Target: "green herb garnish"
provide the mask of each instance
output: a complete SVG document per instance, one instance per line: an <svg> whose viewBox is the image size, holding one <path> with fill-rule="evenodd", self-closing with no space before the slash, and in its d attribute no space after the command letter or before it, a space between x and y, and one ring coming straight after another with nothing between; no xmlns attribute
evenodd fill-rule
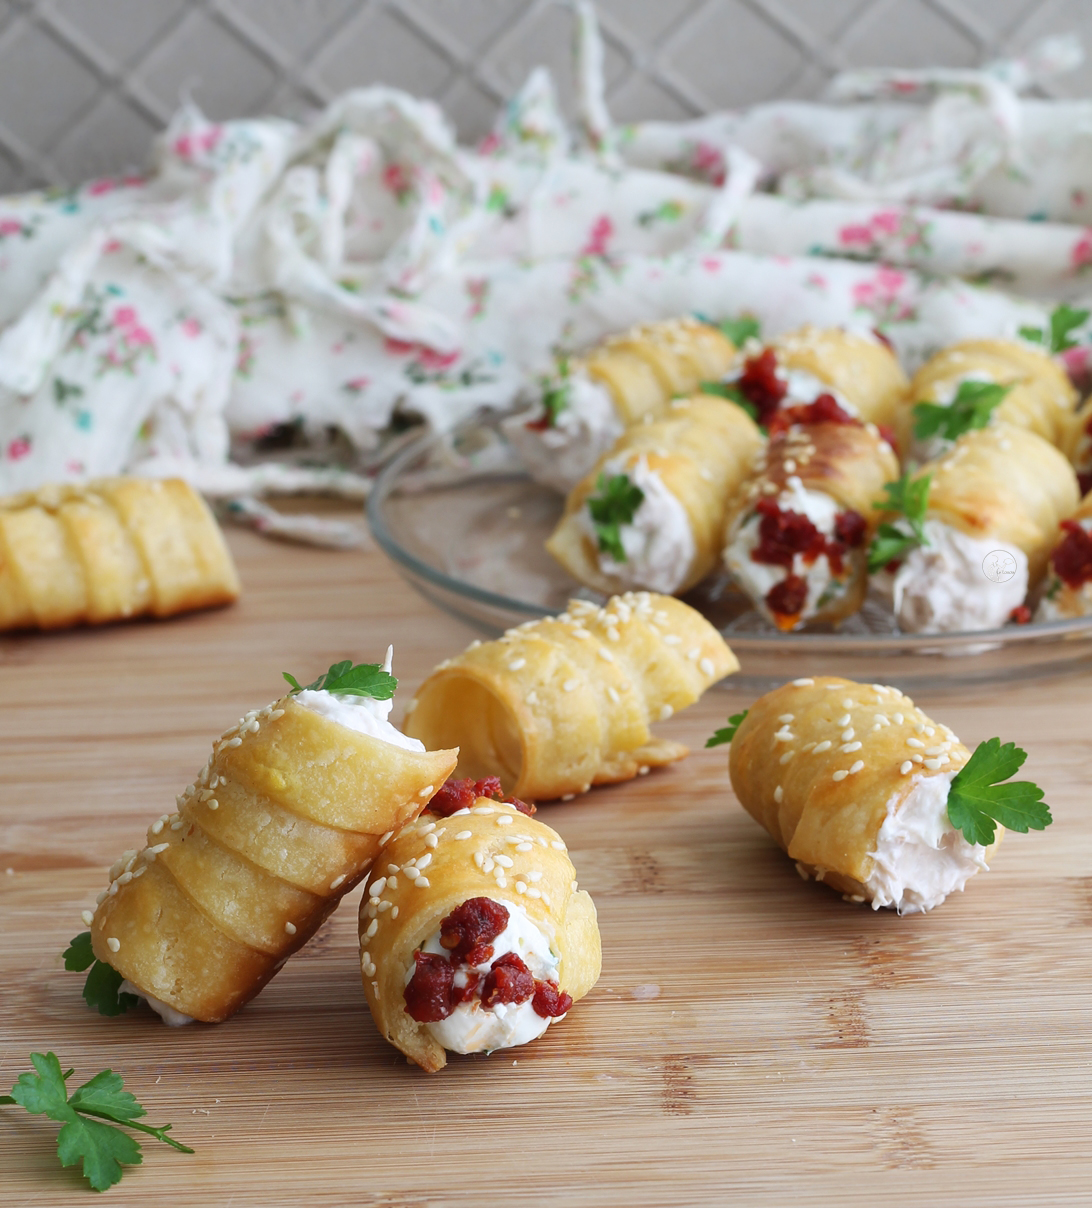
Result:
<svg viewBox="0 0 1092 1208"><path fill-rule="evenodd" d="M553 377L544 377L539 380L542 389L541 400L548 426L552 428L556 426L559 414L569 407L571 390L570 371L570 363L567 356L562 355L557 358L557 375Z"/></svg>
<svg viewBox="0 0 1092 1208"><path fill-rule="evenodd" d="M1019 335L1030 342L1046 345L1051 353L1061 352L1077 346L1077 342L1071 338L1071 333L1088 319L1091 312L1089 310L1072 308L1066 304L1060 304L1051 314L1049 322L1049 332L1043 329L1028 326L1019 328Z"/></svg>
<svg viewBox="0 0 1092 1208"><path fill-rule="evenodd" d="M928 497L932 474L913 479L908 472L895 482L885 484L884 489L888 496L888 501L872 504L875 510L901 513L898 523L881 522L869 548L867 565L869 573L875 573L893 561L900 559L913 548L928 544L923 526L928 506Z"/></svg>
<svg viewBox="0 0 1092 1208"><path fill-rule="evenodd" d="M617 562L625 562L627 558L621 539L620 529L622 525L631 523L638 508L644 499L644 492L623 473L609 478L601 471L596 482L596 493L587 498L587 505L597 536L599 550L607 553Z"/></svg>
<svg viewBox="0 0 1092 1208"><path fill-rule="evenodd" d="M92 948L90 931L75 936L63 954L65 970L76 971L90 970L84 984L83 997L88 1004L102 1015L111 1017L123 1014L139 1004L139 997L119 991L124 977L109 964L96 958Z"/></svg>
<svg viewBox="0 0 1092 1208"><path fill-rule="evenodd" d="M292 687L291 695L307 690L321 690L343 695L368 697L378 700L388 700L394 697L398 680L379 664L367 664L353 665L352 660L345 660L331 666L327 672L312 683L303 688L290 673L282 673L283 677Z"/></svg>
<svg viewBox="0 0 1092 1208"><path fill-rule="evenodd" d="M725 319L712 324L720 330L737 348L741 348L750 339L760 339L761 327L759 322L754 316L744 315L736 319Z"/></svg>
<svg viewBox="0 0 1092 1208"><path fill-rule="evenodd" d="M945 406L930 402L919 402L912 409L916 421L914 429L915 436L922 440L938 435L952 442L966 431L985 428L994 410L1012 389L1012 384L1004 385L999 383L965 380L960 383L952 404Z"/></svg>
<svg viewBox="0 0 1092 1208"><path fill-rule="evenodd" d="M746 717L750 710L745 710L729 717L727 726L716 731L705 743L706 749L730 743L733 739L740 725Z"/></svg>
<svg viewBox="0 0 1092 1208"><path fill-rule="evenodd" d="M57 1151L62 1166L67 1167L82 1161L82 1173L95 1191L104 1191L122 1179L122 1165L142 1164L141 1144L115 1125L143 1132L184 1153L194 1153L192 1149L166 1135L171 1128L170 1124L155 1128L135 1122L147 1113L131 1093L123 1089L123 1079L111 1070L103 1070L68 1096L66 1082L74 1070L63 1071L54 1052L43 1054L35 1052L29 1056L37 1073L26 1072L20 1075L9 1096L0 1096L0 1104L18 1104L32 1114L43 1114L63 1125L58 1136Z"/></svg>
<svg viewBox="0 0 1092 1208"><path fill-rule="evenodd" d="M979 744L967 763L951 781L948 800L948 816L952 825L961 831L968 842L985 846L993 842L997 823L1019 833L1027 833L1028 829L1042 830L1052 822L1050 808L1042 800L1044 793L1036 784L1024 781L1003 784L1025 763L1027 753L1010 742L1002 745L999 738L993 738Z"/></svg>
<svg viewBox="0 0 1092 1208"><path fill-rule="evenodd" d="M701 382L699 389L701 393L726 399L741 407L757 424L758 416L758 410L753 403L745 397L739 387L731 383L711 381Z"/></svg>

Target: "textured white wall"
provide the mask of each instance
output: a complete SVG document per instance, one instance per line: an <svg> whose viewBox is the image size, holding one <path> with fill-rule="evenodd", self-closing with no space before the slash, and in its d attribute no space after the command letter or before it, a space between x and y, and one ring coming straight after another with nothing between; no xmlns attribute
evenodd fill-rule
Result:
<svg viewBox="0 0 1092 1208"><path fill-rule="evenodd" d="M382 81L439 100L467 139L486 131L499 104L540 61L553 69L564 95L570 76L571 15L559 0L0 0L0 193L46 183L66 183L143 164L150 140L187 93L217 119L268 112L300 117L348 87ZM1044 34L1076 31L1092 53L1092 0L598 0L606 44L609 102L617 119L682 116L781 96L814 97L837 69L862 65L966 65L1021 49ZM1092 63L1053 84L1055 95L1092 95Z"/></svg>

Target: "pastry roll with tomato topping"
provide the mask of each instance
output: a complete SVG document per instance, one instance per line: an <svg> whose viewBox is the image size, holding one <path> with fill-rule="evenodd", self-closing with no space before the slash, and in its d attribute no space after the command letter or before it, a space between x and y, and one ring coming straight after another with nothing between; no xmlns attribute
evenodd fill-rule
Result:
<svg viewBox="0 0 1092 1208"><path fill-rule="evenodd" d="M183 481L117 477L93 481L83 486L55 485L0 499L0 630L19 628L53 629L84 623L97 624L144 615L160 617L231 602L239 593L239 579L219 527L204 501Z"/></svg>
<svg viewBox="0 0 1092 1208"><path fill-rule="evenodd" d="M839 622L861 609L868 585L866 552L877 517L874 505L884 498L884 485L899 473L895 452L872 425L865 425L847 414L829 396L809 405L790 408L774 415L769 443L760 471L729 513L724 561L733 578L765 616L784 632L814 621Z"/></svg>
<svg viewBox="0 0 1092 1208"><path fill-rule="evenodd" d="M916 372L900 409L897 431L901 445L916 461L929 461L946 451L963 431L986 426L990 422L1003 422L1032 432L1053 444L1060 445L1071 423L1078 395L1062 368L1044 351L1026 343L1006 340L967 340L940 350Z"/></svg>
<svg viewBox="0 0 1092 1208"><path fill-rule="evenodd" d="M899 626L907 632L956 632L1000 628L1042 578L1063 519L1073 514L1079 501L1077 482L1072 466L1058 449L1031 431L1000 422L962 434L949 452L922 467L911 480L917 485L915 515L887 518L877 540L890 542L872 562L882 562L887 569L877 581L879 590L890 593Z"/></svg>
<svg viewBox="0 0 1092 1208"><path fill-rule="evenodd" d="M361 880L388 835L418 815L455 766L457 751L431 751L400 733L386 720L394 688L388 666L338 664L312 685L251 713L214 741L211 759L178 799L176 811L151 824L143 850L126 852L114 866L90 924L94 956L123 976L122 990L141 996L169 1023L222 1022L258 993L294 952L304 945L349 890Z"/></svg>
<svg viewBox="0 0 1092 1208"><path fill-rule="evenodd" d="M682 593L705 577L717 563L728 506L751 474L755 458L765 443L754 421L740 406L707 396L673 400L665 418L628 429L614 447L570 493L563 516L546 544L547 549L577 580L606 594L629 589L650 589L666 594Z"/></svg>
<svg viewBox="0 0 1092 1208"><path fill-rule="evenodd" d="M397 833L378 856L361 903L359 922L362 979L369 1006L380 1032L412 1061L430 1073L445 1067L447 1052L476 1053L510 1048L536 1039L591 990L600 975L601 949L595 908L589 895L580 889L564 843L553 829L519 811L516 805L481 796L450 815L425 813Z"/></svg>
<svg viewBox="0 0 1092 1208"><path fill-rule="evenodd" d="M588 473L599 458L609 450L628 427L661 414L672 397L694 393L702 382L720 380L736 359L736 346L716 326L688 317L643 324L606 340L583 358L559 358L555 373L539 381L539 397L532 411L520 413L505 422L504 429L532 477L566 494Z"/></svg>
<svg viewBox="0 0 1092 1208"><path fill-rule="evenodd" d="M1092 491L1090 491L1072 516L1061 522L1059 535L1050 556L1045 588L1036 613L1036 621L1051 621L1092 615Z"/></svg>
<svg viewBox="0 0 1092 1208"><path fill-rule="evenodd" d="M521 625L494 642L474 642L465 652L437 667L421 686L406 712L405 731L429 747L459 746L458 775L466 777L499 776L505 790L527 801L566 797L588 790L592 784L619 782L684 757L688 751L678 743L652 737L650 726L695 702L709 686L738 669L738 661L714 628L695 610L671 597L635 593L613 598L603 607L573 599L563 615Z"/></svg>
<svg viewBox="0 0 1092 1208"><path fill-rule="evenodd" d="M731 738L729 765L732 786L741 804L795 862L803 878L814 877L854 901L895 909L902 914L931 910L987 866L1001 833L988 845L972 843L949 821L948 806L952 780L972 755L947 726L932 720L896 689L830 677L797 680L763 696L746 712Z"/></svg>

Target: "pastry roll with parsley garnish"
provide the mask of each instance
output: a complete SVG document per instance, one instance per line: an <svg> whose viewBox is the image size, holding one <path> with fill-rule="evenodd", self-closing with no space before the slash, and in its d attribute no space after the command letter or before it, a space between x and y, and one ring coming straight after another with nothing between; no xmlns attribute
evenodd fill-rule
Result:
<svg viewBox="0 0 1092 1208"><path fill-rule="evenodd" d="M1051 553L1044 591L1036 613L1036 621L1051 621L1092 615L1092 491L1090 491L1072 516L1061 522L1059 535Z"/></svg>
<svg viewBox="0 0 1092 1208"><path fill-rule="evenodd" d="M1044 574L1061 521L1077 508L1078 490L1074 471L1060 450L1028 430L998 423L962 434L948 453L888 486L889 511L869 550L869 564L880 592L890 595L900 628L909 632L951 632L993 629L1002 626Z"/></svg>
<svg viewBox="0 0 1092 1208"><path fill-rule="evenodd" d="M882 498L884 485L899 469L894 451L873 425L863 425L828 396L813 403L779 411L771 421L771 437L757 474L729 511L724 561L738 585L748 594L757 608L781 630L789 631L811 621L839 622L860 609L867 593L866 549L876 522L875 503Z"/></svg>
<svg viewBox="0 0 1092 1208"><path fill-rule="evenodd" d="M717 564L728 505L750 475L755 458L765 442L754 421L739 407L712 397L700 395L673 401L665 418L628 429L610 452L570 494L562 517L545 547L578 581L606 593L642 587L666 594L681 593L701 580Z"/></svg>
<svg viewBox="0 0 1092 1208"><path fill-rule="evenodd" d="M497 641L473 643L465 652L437 667L421 686L406 712L405 731L430 747L459 746L458 775L473 777L498 775L506 790L527 801L568 797L598 784L618 782L682 758L689 752L679 743L652 737L650 726L695 702L709 686L738 669L738 661L713 627L695 610L671 597L629 592L600 606L572 599L565 613L514 628Z"/></svg>
<svg viewBox="0 0 1092 1208"><path fill-rule="evenodd" d="M94 481L82 486L56 485L0 499L0 630L19 628L53 629L84 623L96 624L146 615L161 617L231 602L239 593L239 580L219 527L204 501L183 481L119 477Z"/></svg>
<svg viewBox="0 0 1092 1208"><path fill-rule="evenodd" d="M901 446L918 462L929 461L946 451L963 432L984 427L993 421L1027 429L1053 444L1061 444L1071 420L1078 396L1064 371L1046 352L1024 342L1000 340L968 340L939 351L916 372L900 413L898 431Z"/></svg>
<svg viewBox="0 0 1092 1208"><path fill-rule="evenodd" d="M741 803L795 862L802 877L820 880L852 900L909 913L931 910L987 866L1004 830L1044 829L1052 820L1041 789L1027 782L1005 783L1024 764L1025 752L994 737L970 752L945 725L933 721L896 689L830 677L799 679L766 694L706 744L731 743L729 765L732 786Z"/></svg>
<svg viewBox="0 0 1092 1208"><path fill-rule="evenodd" d="M110 870L111 879L89 923L94 957L121 978L120 993L140 995L169 1023L222 1022L253 997L295 951L304 945L347 892L362 879L383 841L422 810L456 765L456 751L431 751L397 731L387 720L395 687L389 651L386 666L341 663L303 689L294 680L291 694L249 714L214 741L211 759L178 799L176 811L151 824L144 849L125 853ZM103 972L93 967L90 977L102 980Z"/></svg>
<svg viewBox="0 0 1092 1208"><path fill-rule="evenodd" d="M564 843L554 830L521 811L522 803L499 799L499 792L476 797L471 780L454 783L435 798L435 808L398 832L377 857L360 908L361 973L368 1002L380 1032L412 1061L431 1073L444 1067L447 1052L476 1053L509 1048L536 1039L591 989L600 974L601 954L595 907L587 893L580 890Z"/></svg>
<svg viewBox="0 0 1092 1208"><path fill-rule="evenodd" d="M673 397L693 393L703 381L721 379L736 358L736 346L720 327L689 317L643 324L606 340L582 358L558 357L555 373L538 380L539 397L532 411L520 413L505 422L505 431L532 476L566 494L589 472L599 458L609 450L628 427L660 414Z"/></svg>

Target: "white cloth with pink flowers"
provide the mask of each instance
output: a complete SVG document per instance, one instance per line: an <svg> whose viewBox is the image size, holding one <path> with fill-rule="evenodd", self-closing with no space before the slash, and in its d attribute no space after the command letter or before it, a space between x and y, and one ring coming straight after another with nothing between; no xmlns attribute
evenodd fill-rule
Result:
<svg viewBox="0 0 1092 1208"><path fill-rule="evenodd" d="M0 492L124 471L184 475L209 494L232 495L316 485L359 492L361 478L270 461L272 445L295 442L320 453L373 450L397 411L447 428L480 407L505 408L558 352L576 349L632 322L690 312L716 318L752 313L770 335L806 322L879 327L911 369L940 345L975 335L1015 336L1020 326L1043 326L1053 302L1092 300L1092 103L1025 100L1020 91L1075 60L1072 43L1049 42L1026 59L970 71L861 72L838 78L831 103L780 103L683 122L613 126L602 97L601 49L592 11L578 5L581 125L573 130L563 121L549 74L536 69L480 147L461 147L437 107L382 86L348 93L307 125L272 119L213 123L187 105L158 141L150 175L0 200ZM1089 332L1082 327L1068 356L1076 370L1086 364Z"/></svg>

